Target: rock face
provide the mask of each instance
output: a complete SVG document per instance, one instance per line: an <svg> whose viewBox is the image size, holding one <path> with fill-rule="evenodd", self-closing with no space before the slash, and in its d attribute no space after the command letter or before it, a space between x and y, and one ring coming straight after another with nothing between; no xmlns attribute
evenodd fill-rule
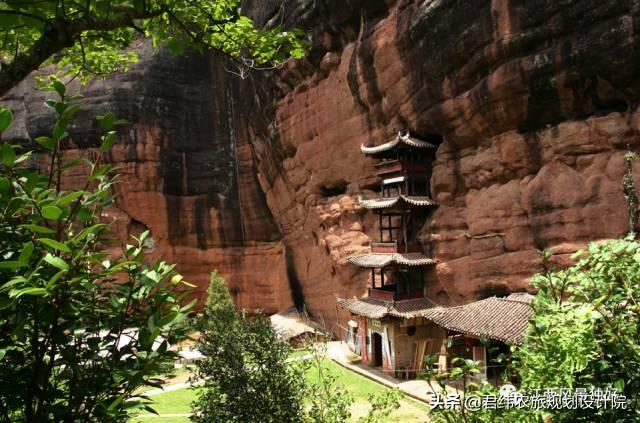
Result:
<svg viewBox="0 0 640 423"><path fill-rule="evenodd" d="M280 15L270 18L312 28L314 47L305 62L293 64L279 74L273 110L275 134L257 125L252 137L262 184L270 208L279 221L309 308L330 318L334 312L333 296L362 295L368 275L344 263L344 256L362 248L376 231L375 222L366 220L353 199L375 186L372 162L361 154L358 146L383 143L401 127L418 136L438 135L444 140L438 148L432 178L433 195L440 206L422 228L422 237L440 263L427 277L431 297L443 304L459 304L490 295L525 289L531 276L540 270L538 249L553 249L558 263L567 264L570 254L589 240L614 237L625 233L626 204L622 192L623 154L627 147L635 150L639 146L637 100L640 92L638 26L638 5L630 1L468 1L442 0L438 1L398 1L306 2L299 15ZM274 16L261 1L261 16Z"/></svg>
<svg viewBox="0 0 640 423"><path fill-rule="evenodd" d="M205 288L210 268L217 267L227 276L240 306L273 310L304 301L310 312L332 323L339 315L334 298L364 294L369 274L346 263L345 256L366 248L377 223L357 205L356 196L370 194L377 184L372 161L360 153L359 146L383 143L399 129L410 130L416 137L441 137L432 175L432 193L439 206L422 228L422 239L440 262L426 277L432 299L443 304L459 304L483 297L527 288L529 278L540 270L538 249L553 249L560 264L568 263L570 254L588 241L619 236L626 231L626 205L621 186L626 148L638 149L640 81L639 5L635 1L461 0L276 1L249 1L242 7L260 23L302 27L310 33L313 47L305 60L290 63L275 75L256 75L243 82L225 72L216 57L187 56L179 59L142 48L145 59L131 72L85 88L93 114L110 109L132 122L112 154L112 160L123 168L124 182L119 189L118 208L130 231L141 225L152 229L158 252ZM38 99L27 86L14 92L14 105L25 110L29 122L16 129L16 137L36 136L46 122ZM81 126L74 136L80 149L95 127Z"/></svg>
<svg viewBox="0 0 640 423"><path fill-rule="evenodd" d="M164 52L156 53L144 43L137 47L144 59L129 72L103 81L96 80L81 89L84 95L83 108L71 131L72 144L66 146L66 154L80 156L92 155L99 144L98 126L94 116L110 111L131 123L120 130L119 140L109 153L108 161L119 168L120 182L116 187L117 206L109 211L107 218L114 218L116 231L124 241L129 233L138 233L151 228L155 245L152 255L175 263L188 280L198 286L197 296L204 300L211 270L217 268L227 280L238 305L251 308L260 307L267 312L276 312L291 305L285 251L281 235L258 184L254 158L247 136L248 127L244 116L235 113L237 83L220 65L219 58L190 55L178 58ZM52 116L43 105L44 94L35 90L33 80L27 80L7 99L17 118L9 136L18 139L32 139L52 129ZM81 183L80 175L69 175L66 182L73 186Z"/></svg>

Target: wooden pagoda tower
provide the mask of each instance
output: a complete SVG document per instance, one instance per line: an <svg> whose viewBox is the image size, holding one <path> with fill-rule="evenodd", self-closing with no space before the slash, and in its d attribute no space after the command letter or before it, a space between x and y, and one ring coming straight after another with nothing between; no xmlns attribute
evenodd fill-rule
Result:
<svg viewBox="0 0 640 423"><path fill-rule="evenodd" d="M414 138L407 134L398 133L390 142L374 147L361 146L361 150L366 155L378 160L376 167L381 183L380 196L370 199L359 199L361 205L378 216L379 229L376 241L372 242L368 253L347 257L350 263L371 270L371 283L366 296L358 299L338 299L338 306L350 312L359 323L350 320L350 337L358 343L362 361L375 366L382 366L390 370L402 366L411 368L412 356L416 351L415 343L404 345L401 337L411 336L412 340L432 337L424 324L416 334L416 328L422 321L421 314L436 305L425 296L423 268L436 264L435 260L427 256L418 236L426 218L435 205L430 196L430 170L437 146L428 142Z"/></svg>
<svg viewBox="0 0 640 423"><path fill-rule="evenodd" d="M423 269L437 262L428 256L420 242L418 234L427 217L435 205L430 196L429 181L436 145L399 133L392 141L373 147L361 146L362 153L378 160L377 173L381 180L380 196L370 199L359 199L362 206L378 215L378 239L371 243L370 252L349 257L348 262L371 270L371 285L363 298L338 299L338 306L351 313L343 339L361 358L363 363L382 368L398 377L414 377L423 370L425 355L438 354L437 369L443 370L450 366L452 357L472 358L480 363L479 380L498 375L496 368L490 371L484 366L491 358L486 346L486 338L498 343L499 351L508 351L508 344L518 344L522 342L532 312L529 304L533 297L525 293L516 293L504 298L493 297L459 306L440 307L426 297ZM444 343L447 338L451 339L451 344Z"/></svg>
<svg viewBox="0 0 640 423"><path fill-rule="evenodd" d="M371 243L371 253L348 257L349 262L359 266L371 269L372 283L368 296L388 301L424 298L423 267L435 264L434 260L425 255L423 247L418 238L418 233L428 214L435 204L429 195L429 171L436 146L428 142L416 139L399 133L392 141L376 147L361 146L363 153L380 161L376 164L377 175L382 179L380 197L365 200L359 199L361 205L378 216L379 227L378 240Z"/></svg>

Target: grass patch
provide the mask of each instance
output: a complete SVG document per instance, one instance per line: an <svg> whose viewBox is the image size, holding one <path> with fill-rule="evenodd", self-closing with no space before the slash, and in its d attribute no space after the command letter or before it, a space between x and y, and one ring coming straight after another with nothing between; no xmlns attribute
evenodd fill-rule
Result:
<svg viewBox="0 0 640 423"><path fill-rule="evenodd" d="M337 383L342 384L345 389L353 396L354 402L351 408L354 422L359 417L367 415L370 410L370 405L368 401L369 394L379 394L390 388L388 388L363 376L343 367L331 360L326 359L322 361L323 369L326 373L337 377ZM412 423L425 422L428 411L428 407L424 404L405 396L401 401L400 408L394 411L390 417L389 422L395 422L399 421ZM318 370L314 368L310 368L307 376L310 383L318 383Z"/></svg>
<svg viewBox="0 0 640 423"><path fill-rule="evenodd" d="M185 414L187 415L191 413L191 403L197 398L198 388L183 388L155 395L150 397L154 402L151 406L160 414L166 416L155 416L151 413L143 412L131 419L132 422L153 422L157 421L170 422L187 422L191 420L186 416L170 416L174 414Z"/></svg>
<svg viewBox="0 0 640 423"><path fill-rule="evenodd" d="M131 420L133 422L151 422L186 423L190 419L186 416L192 412L190 406L197 396L198 388L185 388L155 395L150 398L154 401L153 407L161 416L154 416L148 413L142 413ZM367 414L370 409L368 398L369 394L378 394L384 392L387 388L375 382L349 370L326 358L322 363L323 369L326 373L336 376L338 381L354 398L354 403L351 408L354 420ZM395 422L399 421L411 423L425 422L428 409L426 405L405 396L401 401L401 407L391 415L390 422ZM309 383L318 383L318 369L310 368L307 375ZM309 350L297 350L292 357L309 354ZM185 416L170 416L176 414L185 414Z"/></svg>

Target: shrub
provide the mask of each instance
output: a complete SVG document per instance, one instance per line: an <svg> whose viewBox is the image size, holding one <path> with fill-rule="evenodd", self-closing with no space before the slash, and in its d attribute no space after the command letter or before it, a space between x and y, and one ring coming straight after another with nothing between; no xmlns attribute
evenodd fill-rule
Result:
<svg viewBox="0 0 640 423"><path fill-rule="evenodd" d="M102 162L104 154L117 139L116 126L122 123L110 113L98 118L102 132L101 143L94 161L68 160L62 153L63 146L69 139L67 125L79 108L62 83L54 79L52 85L60 99L46 101L46 105L56 112L57 120L51 134L34 140L41 146L41 152L26 151L5 141L0 146L0 354L0 418L6 421L121 421L133 407L149 408L146 400L136 392L143 386L159 386L156 376L170 366L176 355L168 346L184 336L184 330L174 329L191 307L180 305L186 294L177 291L184 283L172 266L160 261L150 265L145 260L145 246L149 233L145 232L124 248L120 257L112 256L102 250L109 243L110 225L101 219L102 211L114 201L109 191L115 182L113 169ZM65 190L61 183L64 173L85 164L88 176L82 189ZM10 110L2 108L0 112L0 133L9 127L12 118Z"/></svg>

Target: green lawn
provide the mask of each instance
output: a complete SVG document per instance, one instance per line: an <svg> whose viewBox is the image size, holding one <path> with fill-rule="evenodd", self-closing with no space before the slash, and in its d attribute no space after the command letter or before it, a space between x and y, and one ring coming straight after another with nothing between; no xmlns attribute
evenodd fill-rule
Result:
<svg viewBox="0 0 640 423"><path fill-rule="evenodd" d="M143 422L155 423L159 422L182 423L190 421L187 416L190 412L190 404L197 396L197 389L185 388L155 395L150 398L156 402L153 406L156 411L163 416L158 417L147 413L142 414L131 420L135 422ZM367 414L370 408L367 400L370 393L381 393L387 388L345 368L328 359L323 361L326 371L338 377L338 382L342 384L354 398L354 403L351 409L354 419ZM427 406L421 403L406 397L401 402L401 407L392 414L390 422L398 421L412 423L425 422L427 413ZM309 372L309 379L312 383L317 381L317 369L311 368ZM300 352L299 356L307 353Z"/></svg>
<svg viewBox="0 0 640 423"><path fill-rule="evenodd" d="M354 398L354 403L351 409L354 419L365 415L369 412L370 408L368 401L369 394L378 394L389 388L387 388L367 378L345 368L328 359L323 361L326 370L332 375L337 376L337 381L342 384L346 389ZM426 405L407 397L401 400L401 407L391 415L390 422L425 422L428 409ZM309 381L313 383L318 379L317 369L309 369Z"/></svg>
<svg viewBox="0 0 640 423"><path fill-rule="evenodd" d="M154 423L158 422L181 423L190 421L188 416L165 416L168 415L183 414L187 415L191 413L190 404L196 399L197 389L185 388L154 395L150 398L155 402L152 406L159 414L164 416L155 416L149 413L142 413L131 421L136 422L147 422Z"/></svg>

